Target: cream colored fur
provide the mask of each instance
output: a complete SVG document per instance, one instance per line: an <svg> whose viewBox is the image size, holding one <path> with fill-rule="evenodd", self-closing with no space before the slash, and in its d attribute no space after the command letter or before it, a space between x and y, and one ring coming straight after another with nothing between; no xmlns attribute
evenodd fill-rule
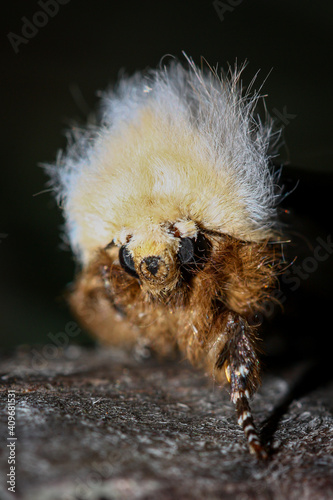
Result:
<svg viewBox="0 0 333 500"><path fill-rule="evenodd" d="M114 93L106 93L103 98L103 123L99 129L89 129L75 138L67 153L61 156L52 173L59 199L64 211L69 239L74 250L84 264L88 263L97 248L104 247L113 240L118 244L125 244L128 236L132 236L128 248L141 254L158 256L164 248L177 246L179 241L168 230L170 223L176 224L182 236L193 236L199 226L231 235L244 240L261 241L270 236L274 228L276 201L275 178L268 165L272 126L262 124L254 119L253 112L258 97L241 96L238 73L221 79L211 72L201 72L190 60L189 69L185 69L177 62L168 67L151 73L146 77L139 75L122 80Z"/></svg>

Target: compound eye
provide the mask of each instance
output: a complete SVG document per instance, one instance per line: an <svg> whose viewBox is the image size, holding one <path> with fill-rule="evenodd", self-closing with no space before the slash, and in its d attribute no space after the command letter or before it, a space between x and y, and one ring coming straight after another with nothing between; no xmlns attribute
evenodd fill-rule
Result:
<svg viewBox="0 0 333 500"><path fill-rule="evenodd" d="M178 256L181 263L183 265L190 263L194 261L194 240L191 238L182 238L180 242L180 244L178 252Z"/></svg>
<svg viewBox="0 0 333 500"><path fill-rule="evenodd" d="M199 233L196 238L182 238L180 242L178 253L178 257L180 261L181 265L188 265L199 264L203 262L207 257L208 252L210 248L209 242L203 234Z"/></svg>
<svg viewBox="0 0 333 500"><path fill-rule="evenodd" d="M132 276L134 276L138 278L138 275L135 269L135 266L133 258L131 254L127 248L125 244L120 248L119 253L119 260L121 265L126 272Z"/></svg>

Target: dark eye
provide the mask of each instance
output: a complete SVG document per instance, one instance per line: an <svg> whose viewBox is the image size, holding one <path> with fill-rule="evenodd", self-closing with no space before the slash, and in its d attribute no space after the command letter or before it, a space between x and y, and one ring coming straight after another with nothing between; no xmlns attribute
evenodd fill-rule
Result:
<svg viewBox="0 0 333 500"><path fill-rule="evenodd" d="M121 265L125 271L129 274L133 276L138 277L138 275L135 269L134 261L131 255L131 254L125 245L124 245L120 248L119 253L119 260Z"/></svg>
<svg viewBox="0 0 333 500"><path fill-rule="evenodd" d="M182 238L180 242L180 246L178 252L178 257L180 261L181 265L189 265L189 266L202 263L207 257L208 252L210 247L209 243L205 236L199 233L196 238Z"/></svg>

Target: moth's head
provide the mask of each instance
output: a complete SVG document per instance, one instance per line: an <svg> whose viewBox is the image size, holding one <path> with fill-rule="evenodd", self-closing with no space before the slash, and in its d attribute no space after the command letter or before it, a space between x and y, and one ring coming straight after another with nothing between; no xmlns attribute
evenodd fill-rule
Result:
<svg viewBox="0 0 333 500"><path fill-rule="evenodd" d="M138 279L143 290L155 296L163 295L174 289L199 268L206 260L210 247L209 241L198 229L194 223L189 221L178 223L166 223L162 225L153 226L137 233L128 234L119 249L119 261L124 271Z"/></svg>

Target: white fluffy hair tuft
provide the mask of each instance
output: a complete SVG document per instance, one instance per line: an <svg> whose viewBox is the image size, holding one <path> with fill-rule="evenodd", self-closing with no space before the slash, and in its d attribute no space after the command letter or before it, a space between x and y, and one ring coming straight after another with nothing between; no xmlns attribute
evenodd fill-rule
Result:
<svg viewBox="0 0 333 500"><path fill-rule="evenodd" d="M102 94L102 117L100 125L72 131L67 152L59 154L57 164L49 168L52 184L60 204L64 209L68 236L74 251L83 262L87 262L95 250L113 240L117 242L124 231L131 234L165 222L192 220L200 226L249 241L262 241L273 236L276 229L276 207L280 197L277 174L271 165L271 158L275 155L279 132L272 132L272 120L266 116L263 123L255 114L256 105L261 98L258 92L252 92L253 81L245 93L242 88L241 77L244 66L220 75L210 68L199 69L189 57L186 68L176 60L157 70L122 78L114 90Z"/></svg>

